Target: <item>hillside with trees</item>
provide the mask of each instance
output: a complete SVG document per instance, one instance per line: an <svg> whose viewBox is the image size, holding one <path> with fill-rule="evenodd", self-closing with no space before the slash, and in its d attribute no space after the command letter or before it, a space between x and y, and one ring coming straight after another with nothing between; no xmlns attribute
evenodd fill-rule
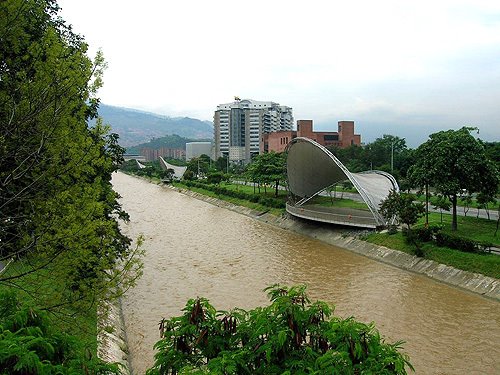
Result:
<svg viewBox="0 0 500 375"><path fill-rule="evenodd" d="M212 122L186 117L170 117L137 110L100 104L99 109L99 114L102 118L104 122L110 124L112 131L118 134L120 138L119 144L124 147L128 147L147 142L152 139L174 134L194 140L211 139L213 135Z"/></svg>
<svg viewBox="0 0 500 375"><path fill-rule="evenodd" d="M168 148L181 149L185 149L187 143L189 142L200 141L200 139L193 139L182 137L176 134L151 139L149 142L142 143L137 145L131 146L126 149L127 153L132 154L139 154L141 149L145 148L152 149Z"/></svg>

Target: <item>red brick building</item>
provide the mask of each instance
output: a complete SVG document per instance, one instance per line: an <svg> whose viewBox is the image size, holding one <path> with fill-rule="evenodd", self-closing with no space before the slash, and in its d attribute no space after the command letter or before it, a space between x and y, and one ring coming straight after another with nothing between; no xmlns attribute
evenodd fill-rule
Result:
<svg viewBox="0 0 500 375"><path fill-rule="evenodd" d="M361 145L361 135L354 133L354 121L338 121L338 131L334 132L313 132L313 120L297 120L297 131L285 131L275 132L267 134L263 134L260 144L261 149L261 153L273 151L276 152L283 152L288 144L293 138L300 137L305 137L311 139L324 146L334 145L338 147L345 148L354 145Z"/></svg>

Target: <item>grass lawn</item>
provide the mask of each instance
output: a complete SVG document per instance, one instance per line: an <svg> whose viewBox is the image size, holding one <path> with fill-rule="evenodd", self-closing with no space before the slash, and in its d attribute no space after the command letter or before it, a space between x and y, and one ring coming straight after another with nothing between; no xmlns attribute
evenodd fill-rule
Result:
<svg viewBox="0 0 500 375"><path fill-rule="evenodd" d="M426 259L430 259L443 264L449 265L462 270L473 272L500 279L500 256L488 253L482 254L464 252L444 247L440 247L430 243L424 243L422 246ZM395 234L381 233L372 233L364 237L363 240L397 250L403 251L410 254L414 253L414 247L407 244L401 232Z"/></svg>
<svg viewBox="0 0 500 375"><path fill-rule="evenodd" d="M317 196L307 203L309 204L315 204L320 205L326 207L333 207L350 208L369 211L369 207L363 202L361 202L354 200L343 198L331 198L327 196Z"/></svg>
<svg viewBox="0 0 500 375"><path fill-rule="evenodd" d="M457 216L457 223L458 229L454 232L451 231L451 226L452 216L443 214L443 232L456 235L478 241L488 242L500 247L500 230L496 237L494 236L496 228L496 221L473 217ZM439 213L429 213L429 225L440 225L441 221ZM422 217L415 227L422 227L425 223L425 217Z"/></svg>

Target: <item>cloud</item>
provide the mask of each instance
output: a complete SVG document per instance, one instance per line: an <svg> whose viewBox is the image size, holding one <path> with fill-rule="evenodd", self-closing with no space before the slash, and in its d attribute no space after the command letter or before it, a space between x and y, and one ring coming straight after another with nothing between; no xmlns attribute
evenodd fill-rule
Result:
<svg viewBox="0 0 500 375"><path fill-rule="evenodd" d="M394 124L395 128L411 124L413 128L426 129L430 123L448 126L476 123L495 139L499 138L500 36L500 4L496 1L456 0L404 2L394 0L338 2L315 0L309 2L256 0L249 4L223 0L212 2L192 0L170 2L124 0L119 2L90 0L84 3L67 0L60 0L64 18L74 25L75 30L85 35L92 52L101 46L109 65L100 95L104 103L156 111L173 116L186 115L211 121L216 104L231 101L233 96L274 101L293 107L296 119L309 118L318 123L336 123L339 119Z"/></svg>

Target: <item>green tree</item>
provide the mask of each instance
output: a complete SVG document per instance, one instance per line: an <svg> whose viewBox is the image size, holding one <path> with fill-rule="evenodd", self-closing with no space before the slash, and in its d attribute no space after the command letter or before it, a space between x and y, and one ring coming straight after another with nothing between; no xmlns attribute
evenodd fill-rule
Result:
<svg viewBox="0 0 500 375"><path fill-rule="evenodd" d="M449 130L431 134L428 141L418 147L415 153L415 164L409 169L409 174L414 186L422 187L428 184L434 187L437 192L447 197L452 205L452 230L457 230L457 202L459 194L465 189L470 193L482 193L495 196L498 190L499 178L498 171L494 163L488 159L483 144L470 133L474 128L464 127L458 130Z"/></svg>
<svg viewBox="0 0 500 375"><path fill-rule="evenodd" d="M200 157L194 158L188 161L187 166L187 170L192 172L196 177L206 176L210 169L210 158L206 155L201 155Z"/></svg>
<svg viewBox="0 0 500 375"><path fill-rule="evenodd" d="M207 182L210 184L215 184L219 185L220 183L221 182L226 179L226 175L222 172L220 171L216 171L218 172L212 172L207 175Z"/></svg>
<svg viewBox="0 0 500 375"><path fill-rule="evenodd" d="M168 168L167 170L162 170L160 174L160 176L164 181L171 182L173 179L175 172L172 168Z"/></svg>
<svg viewBox="0 0 500 375"><path fill-rule="evenodd" d="M259 155L253 158L252 162L247 169L247 175L251 181L260 185L260 183L269 184L273 184L275 189L275 196L278 196L280 182L284 182L286 179L286 170L284 154L280 153L271 152Z"/></svg>
<svg viewBox="0 0 500 375"><path fill-rule="evenodd" d="M439 209L440 211L440 218L442 224L443 222L443 210L448 211L450 210L451 206L451 204L449 200L445 197L441 195L438 195L436 200L434 203L434 209Z"/></svg>
<svg viewBox="0 0 500 375"><path fill-rule="evenodd" d="M492 203L496 203L496 201L495 197L484 193L479 193L476 198L478 206L477 217L479 217L479 211L481 208L485 210L487 214L488 219L490 219L489 204Z"/></svg>
<svg viewBox="0 0 500 375"><path fill-rule="evenodd" d="M328 149L352 172L359 172L371 169L370 168L370 162L366 160L365 154L366 154L365 148L357 145L352 145L346 148L342 148L335 146L329 146Z"/></svg>
<svg viewBox="0 0 500 375"><path fill-rule="evenodd" d="M500 169L500 142L484 142L483 145L484 145L486 154L488 158L489 159L496 163L497 169Z"/></svg>
<svg viewBox="0 0 500 375"><path fill-rule="evenodd" d="M382 201L380 205L380 212L385 219L390 222L394 216L397 216L401 222L407 225L408 232L410 231L412 225L416 224L418 220L424 213L424 205L415 201L415 196L411 194L402 194L392 189L387 198Z"/></svg>
<svg viewBox="0 0 500 375"><path fill-rule="evenodd" d="M465 195L460 198L461 203L463 207L464 216L467 217L467 215L470 209L470 207L473 202L473 198L471 194L467 192Z"/></svg>
<svg viewBox="0 0 500 375"><path fill-rule="evenodd" d="M59 16L57 2L52 0L8 0L0 2L0 223L0 264L15 260L17 265L0 275L0 284L16 285L16 280L57 263L60 275L48 274L44 277L57 277L66 281L56 300L43 301L43 295L33 286L32 295L47 308L85 301L92 303L87 297L101 298L115 287L127 285L140 273L140 262L136 262L135 249L130 247L130 239L120 233L117 219L129 219L117 201L118 195L112 190L111 175L122 161L123 149L117 144L117 136L98 120L95 126L89 128L88 120L96 117L99 102L95 95L102 82L102 75L105 64L100 52L93 61L86 56L87 46L81 37L73 33Z"/></svg>
<svg viewBox="0 0 500 375"><path fill-rule="evenodd" d="M400 158L398 157L407 150L407 148L405 139L396 136L384 134L381 138L377 138L376 140L365 147L365 158L368 159L372 167L371 169L379 169L384 170L390 173L394 173L398 168Z"/></svg>
<svg viewBox="0 0 500 375"><path fill-rule="evenodd" d="M406 224L407 228L404 232L406 242L414 246L415 246L415 255L420 256L425 256L418 240L415 236L411 229L411 226L417 223L418 219L423 216L425 211L423 203L415 202L415 196L411 194L402 194L392 189L387 198L382 201L380 205L380 212L385 219L389 222L396 216L398 217L401 223Z"/></svg>
<svg viewBox="0 0 500 375"><path fill-rule="evenodd" d="M352 145L346 148L341 148L334 146L328 146L329 150L352 172L358 172L376 169L383 170L392 174L399 179L406 177L407 171L413 162L413 150L408 149L404 138L391 135L384 135L363 147Z"/></svg>
<svg viewBox="0 0 500 375"><path fill-rule="evenodd" d="M227 173L229 172L229 167L228 158L227 156L218 157L214 164L215 168L219 171Z"/></svg>
<svg viewBox="0 0 500 375"><path fill-rule="evenodd" d="M219 312L204 298L189 300L182 316L160 321L160 339L154 347L159 351L155 356L155 365L147 371L147 375L203 373L227 374L406 374L406 367L413 370L407 356L399 352L402 342L391 344L385 343L373 324L365 324L355 321L352 317L344 319L332 315L333 309L322 301L311 303L305 292L305 286L285 287L275 285L266 289L272 304L247 311L236 308L229 312Z"/></svg>

